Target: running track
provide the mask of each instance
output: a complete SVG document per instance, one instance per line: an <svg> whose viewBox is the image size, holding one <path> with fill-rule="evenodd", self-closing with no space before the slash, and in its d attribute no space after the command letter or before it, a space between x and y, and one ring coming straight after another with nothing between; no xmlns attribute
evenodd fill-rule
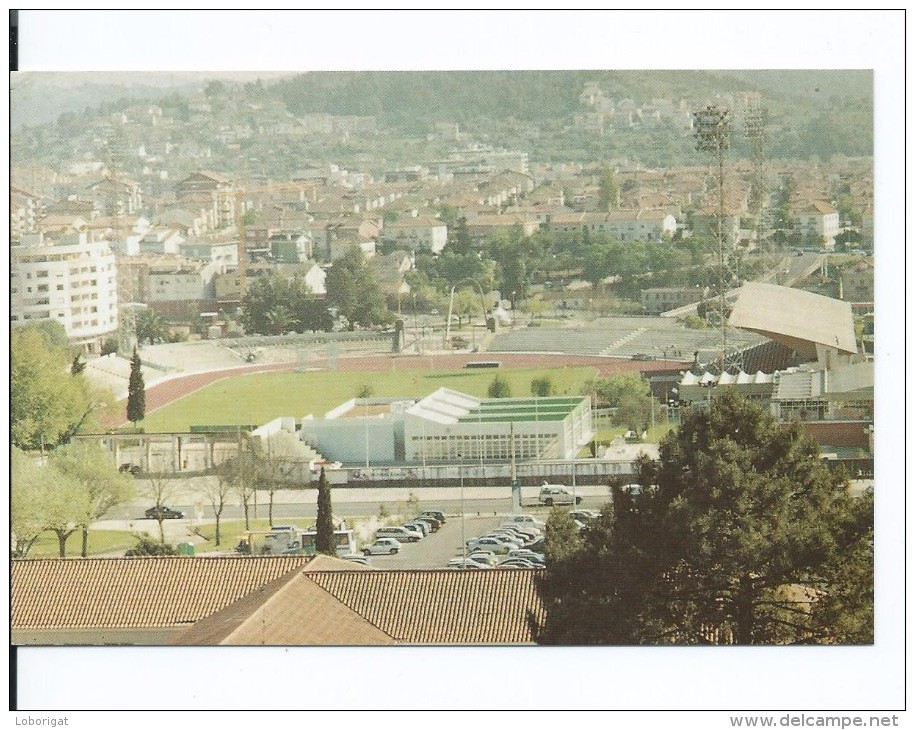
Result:
<svg viewBox="0 0 915 730"><path fill-rule="evenodd" d="M498 361L507 368L565 367L587 365L595 367L603 377L626 372L645 372L683 368L688 364L678 361L633 361L627 359L568 354L543 353L448 353L428 355L380 355L345 357L337 357L334 367L339 370L372 372L395 370L451 370L463 368L468 362L486 360ZM292 372L303 367L301 362L292 362L245 366L177 377L149 386L146 390L146 409L148 413L224 379L246 374L268 372ZM102 419L102 428L111 429L126 424L126 399L119 402ZM309 368L324 369L328 367L327 359L318 359L308 365Z"/></svg>

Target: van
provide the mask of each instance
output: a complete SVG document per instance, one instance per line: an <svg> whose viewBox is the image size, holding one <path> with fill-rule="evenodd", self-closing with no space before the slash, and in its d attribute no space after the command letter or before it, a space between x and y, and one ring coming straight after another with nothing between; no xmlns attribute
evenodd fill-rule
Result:
<svg viewBox="0 0 915 730"><path fill-rule="evenodd" d="M579 495L573 496L564 485L557 485L544 483L541 488L538 499L540 504L547 506L580 504L582 499Z"/></svg>

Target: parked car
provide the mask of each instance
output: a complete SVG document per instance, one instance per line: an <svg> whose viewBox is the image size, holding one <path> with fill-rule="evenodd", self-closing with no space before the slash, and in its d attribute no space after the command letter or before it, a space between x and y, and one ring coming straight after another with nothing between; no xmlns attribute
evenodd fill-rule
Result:
<svg viewBox="0 0 915 730"><path fill-rule="evenodd" d="M424 538L430 532L430 528L428 524L422 521L418 520L413 520L402 525L406 528L411 529L418 530Z"/></svg>
<svg viewBox="0 0 915 730"><path fill-rule="evenodd" d="M139 465L135 464L128 463L124 463L119 466L119 471L123 473L129 473L135 476L141 473L142 469Z"/></svg>
<svg viewBox="0 0 915 730"><path fill-rule="evenodd" d="M362 551L365 556L384 554L395 554L399 552L401 545L397 539L390 537L379 537L372 543L364 547Z"/></svg>
<svg viewBox="0 0 915 730"><path fill-rule="evenodd" d="M513 515L503 516L500 524L504 526L508 525L529 527L533 527L539 529L543 529L546 524L542 521L537 519L532 516L523 514Z"/></svg>
<svg viewBox="0 0 915 730"><path fill-rule="evenodd" d="M400 526L398 527L383 527L376 529L376 538L385 537L394 538L401 542L416 542L420 540L422 536L416 531L410 530L404 527Z"/></svg>
<svg viewBox="0 0 915 730"><path fill-rule="evenodd" d="M498 562L497 556L491 551L486 551L478 550L470 553L467 557L474 559L478 562L482 562L492 566Z"/></svg>
<svg viewBox="0 0 915 730"><path fill-rule="evenodd" d="M569 516L573 519L583 523L587 523L592 520L600 516L600 512L593 510L583 510L573 510L569 512Z"/></svg>
<svg viewBox="0 0 915 730"><path fill-rule="evenodd" d="M368 557L368 554L364 555L356 554L347 554L340 557L345 560L363 565L370 565L370 561Z"/></svg>
<svg viewBox="0 0 915 730"><path fill-rule="evenodd" d="M428 516L434 518L440 522L441 524L445 524L446 520L444 513L440 511L434 510L426 510L420 513L420 517Z"/></svg>
<svg viewBox="0 0 915 730"><path fill-rule="evenodd" d="M515 543L507 541L494 537L479 537L468 542L468 549L472 552L481 549L492 552L496 554L507 554L511 549L515 549L519 546Z"/></svg>
<svg viewBox="0 0 915 730"><path fill-rule="evenodd" d="M489 569L493 568L489 564L478 561L469 557L466 558L460 557L449 560L446 567L452 569Z"/></svg>
<svg viewBox="0 0 915 730"><path fill-rule="evenodd" d="M541 488L538 499L540 503L546 506L580 504L582 497L578 495L573 496L564 485L557 485L544 483Z"/></svg>
<svg viewBox="0 0 915 730"><path fill-rule="evenodd" d="M523 528L512 526L503 526L496 529L495 532L505 532L515 536L524 541L532 540L538 537L542 534L540 530L533 528Z"/></svg>
<svg viewBox="0 0 915 730"><path fill-rule="evenodd" d="M542 569L546 567L542 564L521 558L509 558L498 563L497 568L527 568Z"/></svg>
<svg viewBox="0 0 915 730"><path fill-rule="evenodd" d="M510 543L519 548L523 547L528 540L528 538L521 537L514 533L500 531L496 530L485 535L487 537L494 537L508 543Z"/></svg>
<svg viewBox="0 0 915 730"><path fill-rule="evenodd" d="M419 516L412 521L415 522L420 521L426 523L429 527L429 532L436 532L441 528L442 524L439 520L431 516Z"/></svg>
<svg viewBox="0 0 915 730"><path fill-rule="evenodd" d="M526 548L522 548L517 550L513 550L508 553L507 557L512 558L516 557L525 559L538 564L545 564L545 559L544 555L535 551Z"/></svg>
<svg viewBox="0 0 915 730"><path fill-rule="evenodd" d="M145 511L145 517L148 519L180 519L184 518L184 512L165 506L153 506Z"/></svg>

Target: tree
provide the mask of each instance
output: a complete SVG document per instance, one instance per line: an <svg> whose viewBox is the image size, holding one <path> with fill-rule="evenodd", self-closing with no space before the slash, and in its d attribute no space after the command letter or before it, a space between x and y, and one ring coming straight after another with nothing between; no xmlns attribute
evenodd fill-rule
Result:
<svg viewBox="0 0 915 730"><path fill-rule="evenodd" d="M601 211L609 211L619 206L619 187L615 178L614 171L608 167L602 170L599 181L598 206Z"/></svg>
<svg viewBox="0 0 915 730"><path fill-rule="evenodd" d="M135 325L137 339L139 343L147 342L152 345L166 340L168 335L168 328L165 321L161 315L154 310L147 308L141 310L137 313Z"/></svg>
<svg viewBox="0 0 915 730"><path fill-rule="evenodd" d="M41 449L65 442L82 427L96 406L97 397L90 389L84 374L69 375L71 366L70 354L66 349L50 348L42 332L31 327L14 328L11 332L10 417L11 439L13 444L24 449Z"/></svg>
<svg viewBox="0 0 915 730"><path fill-rule="evenodd" d="M453 314L458 317L458 327L462 326L464 317L471 318L475 316L483 314L483 304L479 294L475 289L465 288L455 292L453 303Z"/></svg>
<svg viewBox="0 0 915 730"><path fill-rule="evenodd" d="M545 556L547 563L554 564L566 560L581 547L581 540L574 521L567 510L555 505L551 510L545 526Z"/></svg>
<svg viewBox="0 0 915 730"><path fill-rule="evenodd" d="M263 478L263 468L262 457L258 445L247 439L243 441L240 434L236 455L222 463L217 471L221 480L225 480L228 490L236 492L241 500L245 521L245 529L250 530L250 507Z"/></svg>
<svg viewBox="0 0 915 730"><path fill-rule="evenodd" d="M68 475L76 484L81 492L79 502L85 510L78 521L82 534L81 557L87 557L89 526L107 513L115 506L129 501L134 495L135 489L134 480L130 475L119 472L116 466L98 445L75 442L54 450L49 459L50 466Z"/></svg>
<svg viewBox="0 0 915 730"><path fill-rule="evenodd" d="M317 504L317 522L316 551L323 554L336 555L335 547L334 530L330 487L327 480L324 468L322 466L319 477Z"/></svg>
<svg viewBox="0 0 915 730"><path fill-rule="evenodd" d="M390 323L392 316L385 304L383 295L374 275L367 265L361 250L356 246L352 246L341 258L334 262L327 274L325 284L327 291L327 304L337 309L338 313L346 319L350 330L354 330L357 325L366 327Z"/></svg>
<svg viewBox="0 0 915 730"><path fill-rule="evenodd" d="M470 254L472 250L472 240L467 223L467 219L464 215L457 219L456 223L449 232L448 241L446 247L451 254L463 255Z"/></svg>
<svg viewBox="0 0 915 730"><path fill-rule="evenodd" d="M491 382L488 388L488 396L491 398L507 398L511 397L511 387L507 380L501 376L497 375Z"/></svg>
<svg viewBox="0 0 915 730"><path fill-rule="evenodd" d="M652 397L647 381L638 373L627 373L604 378L599 377L590 380L582 386L582 394L591 396L595 405L615 409L612 421L615 425L622 426L632 430L641 431L647 426L651 419Z"/></svg>
<svg viewBox="0 0 915 730"><path fill-rule="evenodd" d="M128 384L127 411L127 417L136 427L137 423L145 418L145 386L142 371L142 362L135 347L132 358Z"/></svg>
<svg viewBox="0 0 915 730"><path fill-rule="evenodd" d="M40 462L14 446L11 455L11 478L10 511L12 546L13 557L25 558L36 540L47 528L45 501L47 497L47 482L44 468Z"/></svg>
<svg viewBox="0 0 915 730"><path fill-rule="evenodd" d="M565 561L549 567L542 587L548 618L537 639L545 643L640 644L766 644L841 643L866 637L872 629L872 515L870 505L850 498L844 477L828 469L798 424L781 424L758 406L727 390L713 401L711 411L688 414L679 431L662 440L659 462L642 459L638 467L641 490L614 489L612 518L604 516L583 530L584 546ZM849 554L855 555L855 569L838 578Z"/></svg>
<svg viewBox="0 0 915 730"><path fill-rule="evenodd" d="M43 472L45 483L45 497L43 503L45 527L56 534L59 542L59 556L65 558L67 539L78 530L86 510L85 498L80 485L74 478L49 464L44 467Z"/></svg>
<svg viewBox="0 0 915 730"><path fill-rule="evenodd" d="M177 494L178 481L159 475L148 475L141 490L142 494L153 502L156 513L160 542L165 543L163 522L165 518L164 508L172 501Z"/></svg>
<svg viewBox="0 0 915 730"><path fill-rule="evenodd" d="M242 303L242 324L246 332L270 335L283 334L290 331L327 331L332 328L333 320L329 313L325 302L317 298L303 278L297 275L291 278L280 277L277 273L272 272L255 279L248 289Z"/></svg>
<svg viewBox="0 0 915 730"><path fill-rule="evenodd" d="M284 484L290 472L291 464L301 453L302 444L295 435L287 431L279 431L266 437L260 450L262 479L264 485L268 492L268 517L270 526L273 527L273 510L275 494Z"/></svg>
<svg viewBox="0 0 915 730"><path fill-rule="evenodd" d="M555 388L551 378L547 375L546 375L532 379L530 388L532 396L539 397L548 397L555 394Z"/></svg>

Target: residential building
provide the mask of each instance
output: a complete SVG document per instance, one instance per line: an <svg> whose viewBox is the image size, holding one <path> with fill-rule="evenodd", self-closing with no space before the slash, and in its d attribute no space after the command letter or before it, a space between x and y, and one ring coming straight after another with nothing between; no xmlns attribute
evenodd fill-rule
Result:
<svg viewBox="0 0 915 730"><path fill-rule="evenodd" d="M792 205L792 211L798 228L806 240L813 241L827 249L833 249L835 245L835 238L840 232L838 211L828 202L821 200L813 200Z"/></svg>
<svg viewBox="0 0 915 730"><path fill-rule="evenodd" d="M446 224L442 221L430 215L418 215L414 216L403 216L392 222L385 224L380 236L380 241L386 243L395 245L399 248L411 251L423 250L436 254L442 251L447 243L448 232Z"/></svg>
<svg viewBox="0 0 915 730"><path fill-rule="evenodd" d="M72 344L84 347L89 352L99 352L103 341L118 329L117 269L115 257L107 241L93 241L88 234L65 235L53 240L40 236L36 244L11 246L11 320L14 325L32 321L51 320L62 324Z"/></svg>
<svg viewBox="0 0 915 730"><path fill-rule="evenodd" d="M125 176L115 176L109 174L85 187L82 194L84 198L94 203L95 207L104 215L110 216L125 215L134 215L139 213L143 204L143 197L139 183Z"/></svg>
<svg viewBox="0 0 915 730"><path fill-rule="evenodd" d="M226 227L236 224L236 188L230 179L220 174L208 171L198 171L179 181L175 186L176 199L179 207L195 210L206 210L208 226L213 229Z"/></svg>
<svg viewBox="0 0 915 730"><path fill-rule="evenodd" d="M639 209L615 210L608 213L568 213L549 217L545 223L551 230L562 233L579 235L586 230L589 235L601 235L622 242L633 241L658 242L668 239L675 233L677 225L675 217L663 210Z"/></svg>

